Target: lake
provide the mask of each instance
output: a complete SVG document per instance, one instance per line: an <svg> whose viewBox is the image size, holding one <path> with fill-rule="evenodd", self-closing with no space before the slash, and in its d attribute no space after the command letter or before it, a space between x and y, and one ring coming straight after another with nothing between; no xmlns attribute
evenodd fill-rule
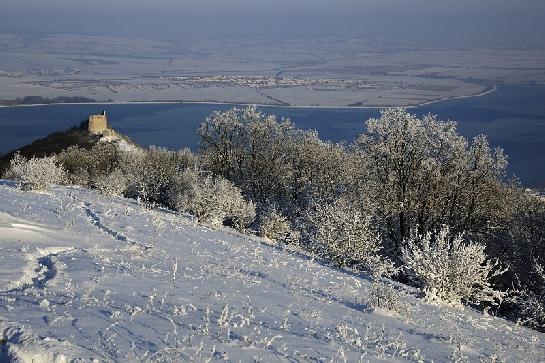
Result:
<svg viewBox="0 0 545 363"><path fill-rule="evenodd" d="M91 114L106 110L112 127L142 145L156 145L171 148L188 147L195 149L198 145L197 129L202 120L214 110L226 110L233 105L203 104L109 104L53 105L25 107L0 108L0 154L29 143L52 132L68 128L84 120ZM545 187L545 85L499 85L497 91L483 96L449 100L411 109L410 112L420 115L431 113L444 120L448 119L457 121L459 132L468 138L482 133L488 135L491 145L502 147L509 156L509 172L517 175L525 185ZM337 142L342 140L351 141L364 130L364 121L379 114L379 109L341 109L272 107L261 107L263 112L291 118L297 127L317 130L322 138Z"/></svg>

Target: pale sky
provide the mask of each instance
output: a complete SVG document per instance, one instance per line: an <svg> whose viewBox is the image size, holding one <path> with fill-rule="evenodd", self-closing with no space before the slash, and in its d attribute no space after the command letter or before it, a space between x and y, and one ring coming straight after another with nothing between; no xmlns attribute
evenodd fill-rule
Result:
<svg viewBox="0 0 545 363"><path fill-rule="evenodd" d="M48 33L55 32L157 37L186 40L227 36L252 36L289 37L312 36L358 36L371 34L400 39L416 40L432 44L485 47L490 46L516 46L545 47L545 0L198 0L0 0L0 32L19 32Z"/></svg>

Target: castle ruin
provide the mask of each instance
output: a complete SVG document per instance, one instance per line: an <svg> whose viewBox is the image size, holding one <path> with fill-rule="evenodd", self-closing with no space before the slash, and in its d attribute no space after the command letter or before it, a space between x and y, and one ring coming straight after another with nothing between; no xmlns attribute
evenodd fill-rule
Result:
<svg viewBox="0 0 545 363"><path fill-rule="evenodd" d="M104 110L101 114L95 115L91 115L88 120L88 129L89 133L96 134L101 134L105 133L108 129L106 112Z"/></svg>

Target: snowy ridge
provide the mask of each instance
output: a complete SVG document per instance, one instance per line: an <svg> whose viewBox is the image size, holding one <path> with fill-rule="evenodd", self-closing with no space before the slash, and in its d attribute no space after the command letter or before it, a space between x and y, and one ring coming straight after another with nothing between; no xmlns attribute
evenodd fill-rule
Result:
<svg viewBox="0 0 545 363"><path fill-rule="evenodd" d="M168 211L144 209L132 200L106 196L74 187L57 187L49 194L23 192L7 184L0 186L0 334L0 361L9 359L24 362L105 361L314 361L319 362L372 361L515 361L536 362L545 361L545 335L475 311L424 303L416 290L392 283L399 299L397 312L373 308L374 286L366 275L335 269L301 251L270 244L256 237L244 236L229 229L213 229Z"/></svg>

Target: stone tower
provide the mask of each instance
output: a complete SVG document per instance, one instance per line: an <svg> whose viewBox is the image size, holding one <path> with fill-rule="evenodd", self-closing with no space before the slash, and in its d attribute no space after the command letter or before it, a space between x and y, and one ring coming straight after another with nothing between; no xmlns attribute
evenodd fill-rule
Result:
<svg viewBox="0 0 545 363"><path fill-rule="evenodd" d="M99 134L103 133L108 129L106 112L104 110L101 114L95 115L91 115L88 120L88 131L93 134Z"/></svg>

